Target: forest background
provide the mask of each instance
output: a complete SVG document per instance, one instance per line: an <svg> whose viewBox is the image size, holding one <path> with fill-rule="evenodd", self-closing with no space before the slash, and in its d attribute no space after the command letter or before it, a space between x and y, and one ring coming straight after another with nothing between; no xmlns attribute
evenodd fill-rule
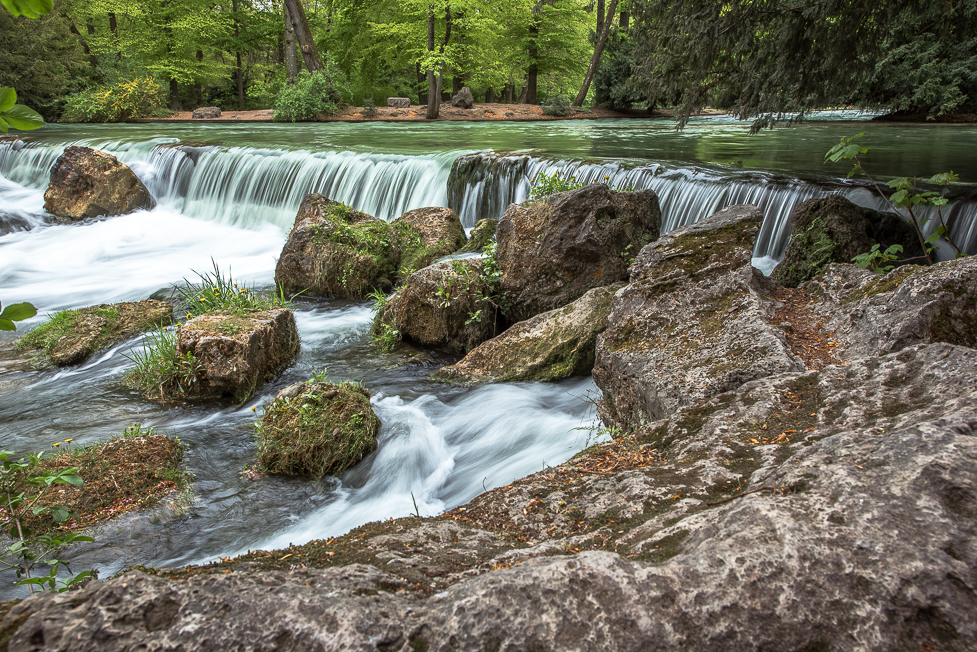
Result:
<svg viewBox="0 0 977 652"><path fill-rule="evenodd" d="M429 104L431 94L446 99L466 85L480 102L595 104L613 109L677 107L680 118L708 105L766 123L781 113L844 106L892 111L945 119L977 112L977 0L730 0L493 0L207 0L56 0L53 10L36 20L0 11L0 86L15 87L20 101L50 120L114 121L211 104L230 110L270 108L296 83L329 100L329 105L384 106L388 97L409 97L414 104Z"/></svg>

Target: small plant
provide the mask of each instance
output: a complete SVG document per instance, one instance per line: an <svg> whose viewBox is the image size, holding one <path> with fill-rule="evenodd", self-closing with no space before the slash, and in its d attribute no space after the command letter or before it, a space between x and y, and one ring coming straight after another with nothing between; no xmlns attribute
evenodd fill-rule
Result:
<svg viewBox="0 0 977 652"><path fill-rule="evenodd" d="M375 118L378 114L378 110L375 104L371 98L365 98L363 101L363 108L362 115L367 118Z"/></svg>
<svg viewBox="0 0 977 652"><path fill-rule="evenodd" d="M578 189L584 186L585 184L576 180L576 176L572 176L569 170L552 172L552 174L540 173L535 176L531 179L531 187L529 197L530 200L537 200L552 194Z"/></svg>
<svg viewBox="0 0 977 652"><path fill-rule="evenodd" d="M146 333L141 351L130 350L130 354L126 356L136 367L126 375L126 382L129 386L140 390L146 397L163 399L175 392L187 394L192 384L196 382L201 365L192 352L178 354L176 349L177 333L176 329L162 326Z"/></svg>
<svg viewBox="0 0 977 652"><path fill-rule="evenodd" d="M340 92L339 82L342 74L327 60L325 70L310 74L303 71L294 84L287 84L282 87L275 100L275 121L314 121L323 116L336 114L339 110Z"/></svg>
<svg viewBox="0 0 977 652"><path fill-rule="evenodd" d="M200 280L197 284L184 279L184 287L178 289L182 301L186 307L187 319L203 314L220 312L226 314L234 314L243 315L275 308L290 308L290 300L285 297L284 287L278 286L276 293L269 296L255 291L253 287L239 287L228 272L226 278L220 271L216 263L212 261L214 271L205 273L195 272Z"/></svg>
<svg viewBox="0 0 977 652"><path fill-rule="evenodd" d="M870 251L859 255L851 260L857 266L866 269L870 269L876 274L887 273L893 269L895 265L884 265L888 262L898 260L899 256L903 251L902 245L895 244L887 248L884 252L880 252L880 244L874 244Z"/></svg>
<svg viewBox="0 0 977 652"><path fill-rule="evenodd" d="M574 110L569 99L562 95L558 95L553 98L550 104L543 107L543 113L548 116L555 117L566 117L574 114Z"/></svg>
<svg viewBox="0 0 977 652"><path fill-rule="evenodd" d="M942 207L948 202L944 194L950 183L958 181L960 177L952 172L938 174L925 181L940 187L940 192L927 191L921 192L917 190L918 177L901 177L890 180L886 185L895 191L889 196L884 193L875 180L865 170L858 156L868 153L869 149L853 142L865 135L862 133L850 138L842 137L839 142L825 154L825 162L837 162L841 160L854 160L854 166L848 175L849 179L860 172L868 179L894 212L904 211L915 231L923 249L927 264L933 264L932 253L936 248L932 245L942 236L956 252L956 257L965 256L952 239L942 213ZM919 206L931 205L936 207L939 224L928 238L923 235L924 226L933 218L922 217L919 213Z"/></svg>
<svg viewBox="0 0 977 652"><path fill-rule="evenodd" d="M388 295L381 290L375 289L367 295L372 301L372 312L378 313L385 307L388 301Z"/></svg>
<svg viewBox="0 0 977 652"><path fill-rule="evenodd" d="M378 348L385 351L393 351L401 339L399 330L395 329L390 324L380 323L374 331L373 339Z"/></svg>

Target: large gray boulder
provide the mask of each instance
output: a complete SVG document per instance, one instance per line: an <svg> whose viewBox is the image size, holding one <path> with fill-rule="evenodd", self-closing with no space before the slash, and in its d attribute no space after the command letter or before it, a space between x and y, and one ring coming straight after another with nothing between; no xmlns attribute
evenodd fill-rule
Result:
<svg viewBox="0 0 977 652"><path fill-rule="evenodd" d="M87 147L70 146L56 161L51 171L50 182L44 194L44 209L57 217L74 221L92 217L122 215L141 209L150 209L156 205L148 190L129 167L110 154Z"/></svg>
<svg viewBox="0 0 977 652"><path fill-rule="evenodd" d="M459 92L452 97L452 106L464 109L472 109L475 103L472 93L468 86L462 88Z"/></svg>
<svg viewBox="0 0 977 652"><path fill-rule="evenodd" d="M668 416L684 405L734 389L748 381L786 371L797 371L807 368L788 348L783 331L769 324L768 307L762 295L761 278L751 265L752 247L762 219L761 211L751 206L731 206L695 224L674 230L642 249L631 269L631 282L615 296L607 330L598 337L594 380L603 392L603 419L629 430Z"/></svg>
<svg viewBox="0 0 977 652"><path fill-rule="evenodd" d="M496 259L501 270L500 293L508 302L506 317L513 321L521 321L572 302L591 289L627 280L628 266L641 247L657 238L661 227L661 215L657 197L653 191L615 192L603 184L594 184L575 190L554 194L539 200L510 205L498 223L495 236L497 244Z"/></svg>
<svg viewBox="0 0 977 652"><path fill-rule="evenodd" d="M211 119L220 118L222 114L220 107L210 106L208 107L200 107L193 110L191 117L193 119Z"/></svg>

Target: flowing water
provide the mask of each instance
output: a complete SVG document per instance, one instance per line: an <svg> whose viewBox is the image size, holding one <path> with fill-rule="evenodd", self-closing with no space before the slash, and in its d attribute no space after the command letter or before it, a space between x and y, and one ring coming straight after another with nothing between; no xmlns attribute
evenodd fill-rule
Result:
<svg viewBox="0 0 977 652"><path fill-rule="evenodd" d="M20 327L22 333L58 309L144 298L216 264L239 280L271 288L276 259L303 195L314 190L388 220L420 206L452 205L470 228L480 217L498 217L509 202L525 199L533 174L565 168L578 178L655 189L662 202L665 230L696 221L731 203L756 203L767 215L755 252L757 265L769 269L782 254L789 235L786 218L794 205L810 197L839 191L866 205L877 202L862 184L837 177L848 168L824 169L823 153L842 136L865 131L872 150L870 168L881 176L958 170L963 181L951 190L953 231L972 253L976 250L974 185L977 180L977 128L964 126L914 126L822 121L748 137L743 126L713 117L680 132L657 120L491 124L178 124L47 126L25 142L0 142L0 301L33 301L42 314ZM368 521L419 513L431 515L464 503L482 491L565 460L593 440L592 383L588 377L554 384L514 383L465 388L431 382L429 373L456 358L435 352L376 353L368 337L372 315L368 303L301 299L294 305L303 348L297 362L244 406L173 406L145 401L122 382L138 339L102 352L83 365L58 371L37 371L7 362L15 334L0 333L0 423L3 448L20 451L42 450L70 436L81 445L121 433L132 422L154 426L186 442L196 498L187 512L129 516L98 531L95 543L74 551L76 569L95 564L105 575L132 564L167 566L201 562L249 549L275 547L339 534ZM283 387L325 369L332 380L358 379L374 394L373 406L383 422L379 450L342 476L318 482L277 477L249 480L240 473L253 457L253 411ZM85 144L113 152L142 178L159 202L153 210L76 225L57 225L43 210L43 193L51 166L68 144Z"/></svg>

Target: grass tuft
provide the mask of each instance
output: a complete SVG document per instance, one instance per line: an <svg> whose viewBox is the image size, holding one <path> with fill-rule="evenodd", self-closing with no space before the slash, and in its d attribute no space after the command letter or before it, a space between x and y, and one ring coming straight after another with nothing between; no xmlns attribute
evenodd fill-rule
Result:
<svg viewBox="0 0 977 652"><path fill-rule="evenodd" d="M182 301L186 307L188 319L204 314L218 313L243 315L278 308L290 308L290 299L285 297L284 289L279 285L275 294L269 295L255 291L253 286L249 287L245 286L241 287L233 279L229 271L225 278L216 263L212 261L214 271L204 273L196 272L200 282L193 283L184 279L184 287L178 289Z"/></svg>
<svg viewBox="0 0 977 652"><path fill-rule="evenodd" d="M191 352L181 355L176 352L177 331L168 327L160 327L146 333L141 351L130 350L130 355L126 356L136 367L125 376L126 384L138 390L146 397L164 400L170 396L188 394L191 386L196 381L201 365Z"/></svg>

